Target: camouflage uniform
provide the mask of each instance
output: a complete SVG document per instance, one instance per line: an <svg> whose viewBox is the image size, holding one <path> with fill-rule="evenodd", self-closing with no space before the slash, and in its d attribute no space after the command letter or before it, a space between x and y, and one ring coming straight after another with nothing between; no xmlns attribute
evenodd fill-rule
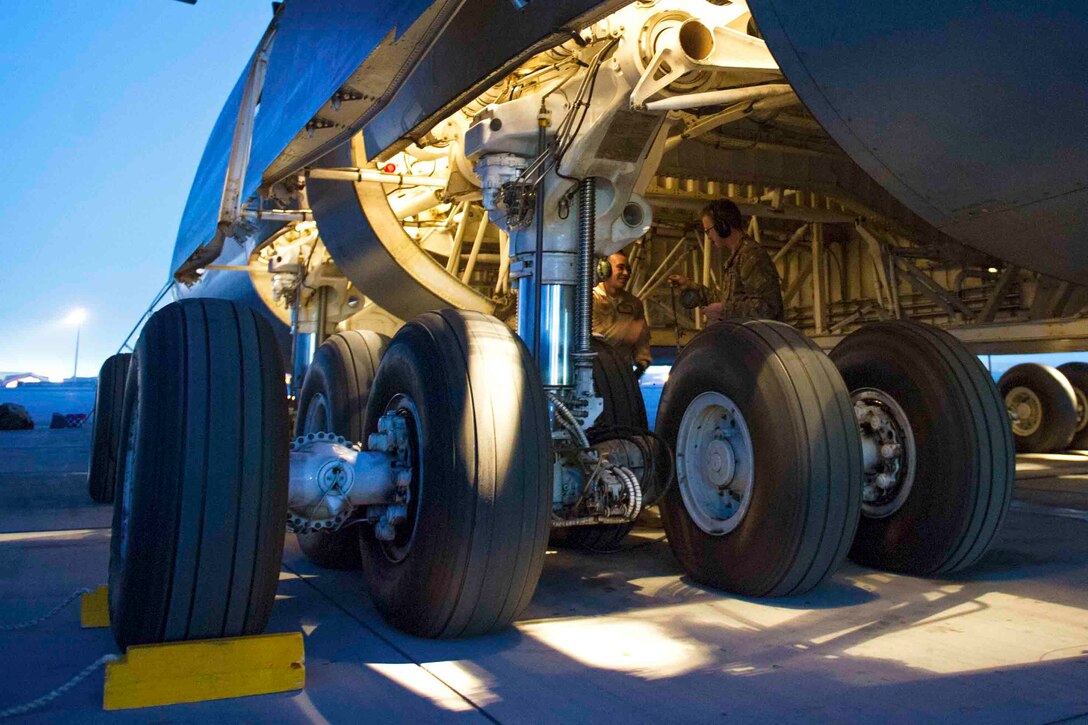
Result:
<svg viewBox="0 0 1088 725"><path fill-rule="evenodd" d="M650 329L647 322L642 302L630 292L621 289L614 297L607 294L602 283L597 285L593 290L592 333L600 336L609 344L629 356L632 362L642 368L649 366L652 360L650 353Z"/></svg>
<svg viewBox="0 0 1088 725"><path fill-rule="evenodd" d="M729 319L747 317L762 319L782 320L784 316L780 279L776 268L768 252L751 237L744 235L740 244L725 263L721 281L723 306L722 319Z"/></svg>

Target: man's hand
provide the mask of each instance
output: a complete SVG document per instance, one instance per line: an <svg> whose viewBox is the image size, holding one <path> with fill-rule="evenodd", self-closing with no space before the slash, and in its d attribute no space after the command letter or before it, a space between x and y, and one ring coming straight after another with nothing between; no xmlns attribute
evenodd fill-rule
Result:
<svg viewBox="0 0 1088 725"><path fill-rule="evenodd" d="M703 315L709 322L716 322L721 321L724 317L724 305L720 301L700 308Z"/></svg>
<svg viewBox="0 0 1088 725"><path fill-rule="evenodd" d="M668 284L673 287L686 287L690 284L690 280L685 276L681 274L670 274L667 279Z"/></svg>

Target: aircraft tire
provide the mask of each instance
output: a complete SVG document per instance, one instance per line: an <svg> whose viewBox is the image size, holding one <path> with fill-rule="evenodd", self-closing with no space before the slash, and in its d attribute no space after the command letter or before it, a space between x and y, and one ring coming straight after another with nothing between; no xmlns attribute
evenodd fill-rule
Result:
<svg viewBox="0 0 1088 725"><path fill-rule="evenodd" d="M107 358L100 369L97 384L91 442L91 455L89 464L88 485L90 498L97 503L109 503L113 502L118 463L118 447L120 436L125 382L131 357L131 353L118 353Z"/></svg>
<svg viewBox="0 0 1088 725"><path fill-rule="evenodd" d="M848 392L832 362L810 341L788 325L767 321L744 320L715 323L695 337L681 353L663 390L655 428L675 450L676 482L659 503L670 546L687 573L696 581L743 596L778 597L803 593L820 584L838 568L850 547L859 516L861 481L861 447Z"/></svg>
<svg viewBox="0 0 1088 725"><path fill-rule="evenodd" d="M1022 363L1011 368L1001 376L998 385L1008 411L1018 415L1011 423L1017 453L1041 453L1066 450L1077 432L1078 415L1075 391L1066 376L1052 366L1034 363Z"/></svg>
<svg viewBox="0 0 1088 725"><path fill-rule="evenodd" d="M352 330L334 334L319 346L308 369L300 392L295 429L296 436L322 432L334 433L354 442L365 443L363 434L367 402L380 359L389 341L387 337L372 331ZM306 557L317 566L328 569L351 570L361 568L358 526L351 526L337 531L318 531L296 534L300 548Z"/></svg>
<svg viewBox="0 0 1088 725"><path fill-rule="evenodd" d="M629 360L613 347L595 336L591 342L593 351L597 355L593 363L593 376L596 389L604 401L603 411L587 434L592 442L595 433L600 434L613 425L647 431L648 425L645 404L638 385L638 379ZM619 524L605 524L560 528L553 532L553 544L569 546L595 553L610 553L616 551L623 540L634 526L634 522Z"/></svg>
<svg viewBox="0 0 1088 725"><path fill-rule="evenodd" d="M604 409L592 428L599 429L611 426L624 426L647 430L648 424L645 404L632 363L615 348L595 336L591 341L592 350L596 355L593 364L594 383L604 402Z"/></svg>
<svg viewBox="0 0 1088 725"><path fill-rule="evenodd" d="M225 300L198 298L172 303L150 317L136 346L126 387L118 494L115 498L109 570L110 621L114 636L121 649L137 644L239 636L261 633L268 622L279 579L286 514L288 463L288 425L283 366L270 324L250 309Z"/></svg>
<svg viewBox="0 0 1088 725"><path fill-rule="evenodd" d="M396 526L393 541L380 541L374 531L364 531L361 541L363 571L373 602L389 623L408 634L432 638L457 638L484 634L507 627L530 601L541 572L550 525L553 458L547 406L539 373L525 346L496 318L478 312L446 310L425 314L401 328L389 344L374 381L366 417L367 433L376 432L379 419L391 411L406 418L413 471L405 520Z"/></svg>
<svg viewBox="0 0 1088 725"><path fill-rule="evenodd" d="M1061 365L1057 368L1066 378L1074 390L1077 413L1077 424L1073 438L1067 447L1072 449L1081 450L1088 449L1088 363L1076 362L1069 362Z"/></svg>
<svg viewBox="0 0 1088 725"><path fill-rule="evenodd" d="M851 392L869 467L863 489L862 515L850 554L854 561L873 568L919 576L942 576L971 566L988 550L1009 508L1015 471L1014 447L1004 404L987 370L954 336L936 328L909 321L890 321L868 324L842 340L830 354ZM889 477L883 487L875 482L881 474Z"/></svg>

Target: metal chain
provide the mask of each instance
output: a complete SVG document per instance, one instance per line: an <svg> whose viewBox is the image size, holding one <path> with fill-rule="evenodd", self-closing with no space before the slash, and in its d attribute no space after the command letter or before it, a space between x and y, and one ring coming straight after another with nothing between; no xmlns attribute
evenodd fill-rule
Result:
<svg viewBox="0 0 1088 725"><path fill-rule="evenodd" d="M45 621L52 617L62 610L69 604L83 594L92 593L93 589L83 588L74 592L60 604L44 615L28 621L13 625L4 625L0 626L0 632L8 632L20 630L32 627Z"/></svg>
<svg viewBox="0 0 1088 725"><path fill-rule="evenodd" d="M56 699L80 683L108 662L120 659L120 655L108 654L101 657L93 663L85 668L73 678L46 694L34 700L24 704L8 708L0 712L0 720L26 714Z"/></svg>

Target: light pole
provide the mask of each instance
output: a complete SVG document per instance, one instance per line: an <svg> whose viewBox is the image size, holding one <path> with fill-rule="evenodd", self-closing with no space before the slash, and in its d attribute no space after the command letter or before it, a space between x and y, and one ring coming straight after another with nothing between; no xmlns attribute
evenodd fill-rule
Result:
<svg viewBox="0 0 1088 725"><path fill-rule="evenodd" d="M74 382L77 375L80 335L82 322L86 319L87 313L83 308L76 308L70 312L65 321L69 324L75 324L77 329L73 370L73 374L72 378Z"/></svg>

